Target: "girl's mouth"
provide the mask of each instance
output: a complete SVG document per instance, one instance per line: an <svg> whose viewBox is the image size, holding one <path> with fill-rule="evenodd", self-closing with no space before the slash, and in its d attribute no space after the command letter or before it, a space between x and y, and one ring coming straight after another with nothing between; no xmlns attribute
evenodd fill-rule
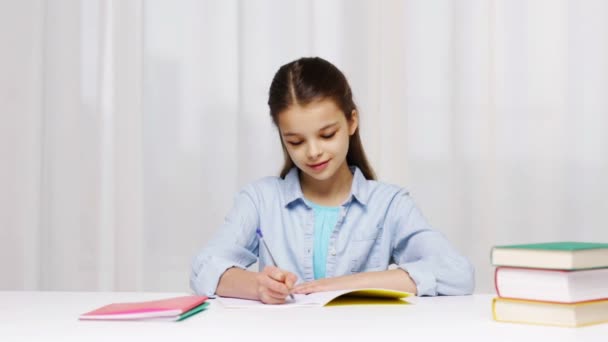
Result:
<svg viewBox="0 0 608 342"><path fill-rule="evenodd" d="M308 165L310 168L316 171L321 171L326 168L330 160L329 160L316 164L312 165Z"/></svg>

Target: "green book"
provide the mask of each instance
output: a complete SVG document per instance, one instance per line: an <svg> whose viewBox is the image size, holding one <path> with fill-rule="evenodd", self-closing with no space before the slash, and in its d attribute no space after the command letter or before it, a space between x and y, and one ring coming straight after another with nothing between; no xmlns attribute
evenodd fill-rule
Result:
<svg viewBox="0 0 608 342"><path fill-rule="evenodd" d="M211 304L208 302L206 302L190 310L179 316L180 317L175 320L177 321L182 321L200 312L205 310Z"/></svg>
<svg viewBox="0 0 608 342"><path fill-rule="evenodd" d="M502 266L566 270L573 270L599 268L603 268L608 267L608 243L576 242L549 242L545 243L524 244L496 246L492 248L491 257L491 261L494 266Z"/></svg>

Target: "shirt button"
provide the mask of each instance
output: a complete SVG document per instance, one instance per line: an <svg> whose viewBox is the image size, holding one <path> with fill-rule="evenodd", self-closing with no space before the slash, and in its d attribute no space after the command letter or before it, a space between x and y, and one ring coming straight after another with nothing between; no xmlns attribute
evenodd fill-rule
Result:
<svg viewBox="0 0 608 342"><path fill-rule="evenodd" d="M335 249L331 249L330 254L333 256L337 255L336 254L336 250Z"/></svg>

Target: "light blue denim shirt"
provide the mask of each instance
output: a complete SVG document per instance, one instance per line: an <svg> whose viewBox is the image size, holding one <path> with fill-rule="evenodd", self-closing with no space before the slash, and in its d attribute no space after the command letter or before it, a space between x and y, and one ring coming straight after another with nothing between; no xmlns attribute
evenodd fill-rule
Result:
<svg viewBox="0 0 608 342"><path fill-rule="evenodd" d="M471 264L464 256L460 255L440 232L432 229L416 206L406 190L396 186L366 179L358 168L352 167L354 177L350 195L340 207L338 222L330 237L326 265L326 278L362 272L387 270L391 263L408 272L416 284L418 295L459 295L472 294L474 287L474 270ZM314 221L313 209L305 202L299 183L298 171L295 167L282 179L278 177L266 177L247 185L236 195L234 205L217 233L193 260L190 284L195 293L203 295L214 295L221 275L230 267L247 268L258 260L260 269L272 264L264 248L260 250L256 229L261 228L265 240L279 267L294 273L298 278L298 283L314 280L313 265Z"/></svg>

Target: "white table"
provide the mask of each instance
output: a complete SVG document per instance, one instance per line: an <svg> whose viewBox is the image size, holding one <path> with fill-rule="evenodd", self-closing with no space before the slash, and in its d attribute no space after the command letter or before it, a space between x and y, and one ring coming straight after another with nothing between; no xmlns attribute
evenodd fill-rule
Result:
<svg viewBox="0 0 608 342"><path fill-rule="evenodd" d="M364 306L268 309L226 309L216 302L212 302L208 310L181 322L122 322L78 321L78 315L100 306L115 302L138 301L160 299L185 294L181 293L36 292L0 292L0 341L134 341L280 341L284 342L299 341L315 342L320 341L376 341L380 342L407 341L529 341L539 342L576 341L587 342L608 341L608 324L579 328L548 327L494 322L491 317L491 294L460 297L433 297L415 298L414 305L394 306Z"/></svg>

